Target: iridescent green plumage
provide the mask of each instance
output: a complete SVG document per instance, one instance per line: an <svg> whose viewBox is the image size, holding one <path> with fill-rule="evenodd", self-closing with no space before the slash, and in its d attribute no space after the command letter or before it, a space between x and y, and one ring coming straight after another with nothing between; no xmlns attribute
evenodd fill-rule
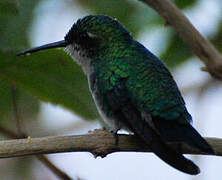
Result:
<svg viewBox="0 0 222 180"><path fill-rule="evenodd" d="M186 109L184 101L173 78L168 70L160 60L140 44L132 39L128 39L125 43L124 51L120 51L116 56L116 52L110 57L106 57L107 49L103 52L100 52L100 56L91 62L94 69L93 77L96 77L97 83L92 86L92 89L97 89L97 101L101 101L103 111L111 117L109 118L117 119L109 105L106 95L116 87L120 86L124 86L124 92L122 96L126 97L134 104L136 109L141 112L150 114L153 121L153 125L159 128L159 132L163 135L163 139L171 141L183 141L197 148L201 148L206 151L211 151L210 147L190 125L192 118ZM111 46L123 46L120 42L116 42ZM189 138L193 135L192 139Z"/></svg>
<svg viewBox="0 0 222 180"><path fill-rule="evenodd" d="M150 113L154 116L159 116L168 120L175 120L181 123L188 123L191 119L190 115L189 115L184 106L184 102L178 89L172 77L169 72L163 64L158 59L142 46L136 42L132 40L132 42L127 43L125 48L130 52L126 55L120 55L114 59L110 59L101 53L102 61L98 56L98 59L92 62L98 72L98 78L102 83L104 87L101 87L101 89L105 88L110 89L114 86L118 85L119 81L125 80L125 85L128 91L128 94L137 105L139 109L146 107ZM183 114L185 118L177 118Z"/></svg>
<svg viewBox="0 0 222 180"><path fill-rule="evenodd" d="M99 112L102 117L112 128L116 132L120 129L125 129L132 132L144 141L145 144L149 145L155 154L167 163L181 171L190 174L199 174L199 168L191 161L187 159L180 153L170 148L166 143L171 142L186 143L207 153L212 153L213 151L209 145L190 124L192 118L186 109L184 101L173 78L168 70L161 61L142 45L133 39L128 31L117 21L107 16L101 15L87 16L77 21L73 26L65 37L66 40L39 47L20 53L19 55L35 52L44 49L54 48L59 46L64 47L69 54L81 65L88 79L91 92Z"/></svg>

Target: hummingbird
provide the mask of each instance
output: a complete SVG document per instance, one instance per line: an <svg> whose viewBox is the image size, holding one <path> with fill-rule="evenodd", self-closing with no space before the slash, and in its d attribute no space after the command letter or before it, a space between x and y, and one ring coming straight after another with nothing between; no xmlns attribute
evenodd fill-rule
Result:
<svg viewBox="0 0 222 180"><path fill-rule="evenodd" d="M24 55L47 49L63 47L68 54L81 66L88 80L89 88L99 113L102 118L111 128L116 135L120 128L135 134L146 145L150 147L154 154L171 166L187 174L194 175L200 173L199 167L190 160L185 157L181 152L170 147L168 143L184 143L203 152L211 154L215 152L212 148L191 125L192 118L185 106L185 103L175 81L167 68L162 61L141 44L133 39L129 31L115 19L104 15L88 15L75 22L63 40L30 49L17 54L18 55Z"/></svg>

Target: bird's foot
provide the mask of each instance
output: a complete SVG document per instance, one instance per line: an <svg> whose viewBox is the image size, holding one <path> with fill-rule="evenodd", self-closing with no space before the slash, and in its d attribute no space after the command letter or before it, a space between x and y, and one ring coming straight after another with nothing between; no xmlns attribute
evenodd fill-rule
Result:
<svg viewBox="0 0 222 180"><path fill-rule="evenodd" d="M115 130L111 130L112 135L113 134L115 142L115 144L117 147L119 143L119 139L118 134L119 129Z"/></svg>

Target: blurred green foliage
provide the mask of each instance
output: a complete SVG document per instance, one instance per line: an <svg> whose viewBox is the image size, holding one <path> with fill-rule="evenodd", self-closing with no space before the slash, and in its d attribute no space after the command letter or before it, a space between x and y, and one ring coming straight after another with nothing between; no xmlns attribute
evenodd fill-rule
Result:
<svg viewBox="0 0 222 180"><path fill-rule="evenodd" d="M11 55L5 53L0 54L0 59L3 59L0 62L0 78L7 79L10 83L22 88L26 91L31 93L40 99L49 102L62 105L70 109L76 113L76 114L80 115L86 119L94 119L99 116L97 116L97 112L90 94L86 78L81 69L65 52L57 50L48 50L50 51L37 53L30 56L19 57L15 57L14 53Z"/></svg>
<svg viewBox="0 0 222 180"><path fill-rule="evenodd" d="M38 1L21 0L13 1L5 1L5 0L0 2L0 14L1 12L0 20L0 34L1 32L0 41L0 49L6 51L24 48L29 46L28 45L28 39L27 34L28 36L29 27L32 21L33 17L33 11Z"/></svg>
<svg viewBox="0 0 222 180"><path fill-rule="evenodd" d="M169 44L166 49L166 51L162 54L160 58L165 61L168 67L173 68L177 67L180 64L184 62L189 59L192 55L192 53L190 49L189 48L179 36L175 33L173 33L172 38L170 40Z"/></svg>
<svg viewBox="0 0 222 180"><path fill-rule="evenodd" d="M221 23L218 28L218 30L215 36L213 36L211 40L212 42L221 53L222 51L222 23Z"/></svg>
<svg viewBox="0 0 222 180"><path fill-rule="evenodd" d="M20 49L28 46L28 39L27 34L29 26L32 20L33 13L32 13L37 3L35 2L30 2L29 0L17 1L10 1L4 0L0 2L0 32L1 36L0 37L0 63L2 64L7 60L7 56L15 53L15 49ZM13 108L12 104L13 100L12 93L12 88L17 88L13 82L9 82L6 78L0 77L0 123L8 124L10 119L14 119ZM26 93L22 89L17 89L17 101L18 105L21 109L22 118L27 119L31 118L34 119L36 118L39 111L39 101L31 95ZM0 70L0 75L4 72ZM11 61L12 64L15 63Z"/></svg>
<svg viewBox="0 0 222 180"><path fill-rule="evenodd" d="M8 121L12 119L14 120L14 114L13 103L12 90L15 89L15 87L14 83L10 82L5 78L1 78L0 76L0 124L4 124L5 125L11 122ZM16 88L16 92L17 103L19 107L20 113L22 114L22 118L26 120L35 119L39 111L39 102L36 98L31 95L26 93L22 90ZM14 123L15 125L15 120Z"/></svg>
<svg viewBox="0 0 222 180"><path fill-rule="evenodd" d="M184 1L178 0L174 0L174 3L181 9L188 8L194 6L197 1L198 3L198 0L182 0Z"/></svg>

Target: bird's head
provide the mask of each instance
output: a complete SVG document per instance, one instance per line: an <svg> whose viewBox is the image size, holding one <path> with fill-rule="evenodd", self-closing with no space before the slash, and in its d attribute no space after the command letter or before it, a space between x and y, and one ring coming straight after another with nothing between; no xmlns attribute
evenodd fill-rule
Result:
<svg viewBox="0 0 222 180"><path fill-rule="evenodd" d="M100 15L90 15L80 19L75 23L73 25L65 37L64 40L48 44L38 47L32 48L17 54L18 55L24 55L43 50L48 49L54 48L65 47L65 49L72 57L78 61L80 59L84 59L91 58L102 49L109 47L127 40L131 38L130 33L116 20L108 16Z"/></svg>

